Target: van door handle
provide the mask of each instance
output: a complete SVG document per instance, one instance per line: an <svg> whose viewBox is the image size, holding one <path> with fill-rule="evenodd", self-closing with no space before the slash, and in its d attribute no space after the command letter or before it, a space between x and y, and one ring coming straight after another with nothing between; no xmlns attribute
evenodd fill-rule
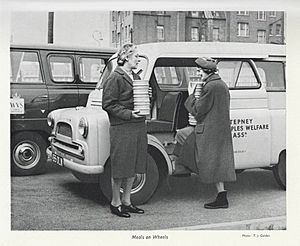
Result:
<svg viewBox="0 0 300 246"><path fill-rule="evenodd" d="M34 98L33 98L31 102L36 102L45 101L43 100L48 99L48 95L46 93L45 95L41 95Z"/></svg>

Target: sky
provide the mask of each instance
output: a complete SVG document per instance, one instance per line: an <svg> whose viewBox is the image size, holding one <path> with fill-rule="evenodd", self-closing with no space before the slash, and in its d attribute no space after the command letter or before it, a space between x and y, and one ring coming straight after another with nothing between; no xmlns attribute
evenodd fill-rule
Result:
<svg viewBox="0 0 300 246"><path fill-rule="evenodd" d="M96 47L109 47L110 43L109 22L109 11L86 11L82 12L78 11L56 11L54 14L54 44L59 45L67 45L69 44L81 46ZM40 11L26 12L19 11L11 13L11 32L10 39L12 43L39 43L47 44L48 12L44 11Z"/></svg>

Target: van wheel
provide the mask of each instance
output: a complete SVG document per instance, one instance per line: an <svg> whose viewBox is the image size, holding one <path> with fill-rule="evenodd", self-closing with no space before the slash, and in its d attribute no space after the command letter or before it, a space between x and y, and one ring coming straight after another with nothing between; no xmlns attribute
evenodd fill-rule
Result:
<svg viewBox="0 0 300 246"><path fill-rule="evenodd" d="M46 143L44 139L39 134L32 132L21 132L16 134L11 137L11 169L12 175L16 175L21 176L37 174L44 172L46 165Z"/></svg>
<svg viewBox="0 0 300 246"><path fill-rule="evenodd" d="M273 167L273 172L275 179L279 185L283 190L286 190L286 151L283 151L280 155L279 157L279 161L277 165Z"/></svg>
<svg viewBox="0 0 300 246"><path fill-rule="evenodd" d="M152 196L156 190L158 186L159 180L159 173L158 168L152 156L148 153L147 165L146 174L136 174L135 178L131 192L131 199L132 203L137 205L146 203ZM99 182L102 192L106 198L110 201L112 197L111 186L111 173L110 158L106 164L104 173L100 175L100 182ZM123 189L121 188L120 192L122 193Z"/></svg>

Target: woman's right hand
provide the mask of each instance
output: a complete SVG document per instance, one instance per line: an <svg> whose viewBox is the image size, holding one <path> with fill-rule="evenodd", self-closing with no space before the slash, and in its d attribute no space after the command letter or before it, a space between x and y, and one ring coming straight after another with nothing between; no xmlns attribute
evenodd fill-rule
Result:
<svg viewBox="0 0 300 246"><path fill-rule="evenodd" d="M132 113L132 118L140 118L144 116L137 114L141 111L137 110L133 110Z"/></svg>

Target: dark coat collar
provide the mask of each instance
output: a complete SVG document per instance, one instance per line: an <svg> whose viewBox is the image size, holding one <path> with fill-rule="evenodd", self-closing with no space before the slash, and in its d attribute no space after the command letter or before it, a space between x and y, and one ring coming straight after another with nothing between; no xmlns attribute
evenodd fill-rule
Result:
<svg viewBox="0 0 300 246"><path fill-rule="evenodd" d="M204 79L205 83L207 83L214 80L219 80L222 78L217 74L213 74L209 75L205 80Z"/></svg>
<svg viewBox="0 0 300 246"><path fill-rule="evenodd" d="M132 80L126 72L119 66L118 65L114 71L119 74L122 75L125 80L132 85L133 85L133 81Z"/></svg>

